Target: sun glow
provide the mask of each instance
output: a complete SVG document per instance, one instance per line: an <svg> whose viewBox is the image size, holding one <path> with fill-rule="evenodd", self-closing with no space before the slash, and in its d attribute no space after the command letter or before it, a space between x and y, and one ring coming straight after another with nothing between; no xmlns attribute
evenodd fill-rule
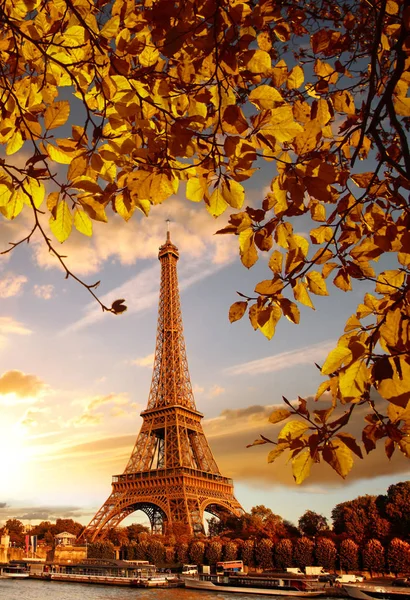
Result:
<svg viewBox="0 0 410 600"><path fill-rule="evenodd" d="M0 436L0 477L3 482L6 482L6 488L8 493L13 492L21 487L25 486L25 476L30 458L30 449L26 443L26 428L19 422L13 422L5 420L1 423Z"/></svg>

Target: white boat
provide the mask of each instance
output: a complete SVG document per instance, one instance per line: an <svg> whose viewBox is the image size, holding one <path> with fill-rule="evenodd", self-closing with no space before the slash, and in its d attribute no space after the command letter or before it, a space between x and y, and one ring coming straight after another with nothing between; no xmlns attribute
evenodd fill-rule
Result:
<svg viewBox="0 0 410 600"><path fill-rule="evenodd" d="M272 576L260 575L249 575L241 573L242 574L206 575L202 575L198 578L189 577L184 579L186 588L206 591L239 593L265 595L276 596L313 597L322 596L326 594L326 589L310 587L310 582L304 578L296 578Z"/></svg>
<svg viewBox="0 0 410 600"><path fill-rule="evenodd" d="M24 567L18 566L7 566L2 568L1 567L0 576L2 578L24 579L29 577L29 573Z"/></svg>
<svg viewBox="0 0 410 600"><path fill-rule="evenodd" d="M410 587L404 587L389 585L383 585L367 583L368 584L347 584L343 585L343 588L350 597L359 600L410 600Z"/></svg>

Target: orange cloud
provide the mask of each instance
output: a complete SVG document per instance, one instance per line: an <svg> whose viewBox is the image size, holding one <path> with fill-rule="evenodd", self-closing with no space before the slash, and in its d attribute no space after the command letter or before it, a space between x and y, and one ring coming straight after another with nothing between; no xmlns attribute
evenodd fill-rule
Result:
<svg viewBox="0 0 410 600"><path fill-rule="evenodd" d="M47 386L43 381L36 376L31 374L26 374L17 370L11 370L4 373L0 378L0 394L6 395L12 393L22 398L37 396L44 391Z"/></svg>

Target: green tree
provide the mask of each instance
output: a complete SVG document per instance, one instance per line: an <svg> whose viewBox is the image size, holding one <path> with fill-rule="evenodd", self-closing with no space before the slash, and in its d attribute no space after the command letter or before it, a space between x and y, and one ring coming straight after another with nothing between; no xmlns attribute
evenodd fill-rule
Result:
<svg viewBox="0 0 410 600"><path fill-rule="evenodd" d="M335 543L331 539L323 537L316 538L315 549L316 564L324 567L325 569L334 571L335 569L337 555L337 551Z"/></svg>
<svg viewBox="0 0 410 600"><path fill-rule="evenodd" d="M370 573L377 572L384 572L386 567L385 551L382 545L379 540L375 539L369 539L365 545L362 551L362 559L364 568L370 571Z"/></svg>
<svg viewBox="0 0 410 600"><path fill-rule="evenodd" d="M307 510L300 518L298 522L298 526L300 531L301 531L302 535L311 537L316 536L321 532L328 530L328 526L327 519L323 516L311 510Z"/></svg>
<svg viewBox="0 0 410 600"><path fill-rule="evenodd" d="M339 553L340 569L348 572L357 570L359 567L359 546L351 539L345 539L340 543Z"/></svg>
<svg viewBox="0 0 410 600"><path fill-rule="evenodd" d="M390 543L387 550L387 561L389 569L392 572L397 576L400 573L408 573L410 570L410 544L403 540L398 538L393 538Z"/></svg>
<svg viewBox="0 0 410 600"><path fill-rule="evenodd" d="M273 568L273 541L269 538L262 538L256 543L255 550L255 554L256 562L259 567L263 569L268 570Z"/></svg>
<svg viewBox="0 0 410 600"><path fill-rule="evenodd" d="M295 541L293 552L293 561L295 565L302 569L309 565L313 565L313 557L314 543L310 539L304 536Z"/></svg>
<svg viewBox="0 0 410 600"><path fill-rule="evenodd" d="M300 306L314 307L311 296L328 297L328 283L346 293L365 281L365 297L347 323L346 330L321 368L325 380L316 393L318 398L328 391L333 398L327 410L308 412L305 400L271 416L271 423L298 416L282 429L268 459L272 463L282 452L289 452L294 476L298 483L308 476L312 466L323 459L344 478L363 451L354 438L343 430L358 407L369 407L362 436L367 453L383 438L388 458L397 449L409 458L407 402L410 394L410 367L407 337L409 268L407 195L410 177L410 156L407 128L410 111L407 93L410 67L407 60L408 6L404 0L392 2L325 0L302 3L298 0L272 5L271 0L250 0L243 2L200 0L109 2L62 0L58 2L6 2L2 9L1 48L3 65L0 80L4 96L0 140L4 149L0 177L0 211L6 220L27 219L33 226L25 238L12 241L11 249L38 234L68 276L73 275L53 240L63 243L74 229L90 237L94 221L107 222L116 213L127 222L135 212L148 216L151 205L160 204L182 189L188 200L202 203L215 218L228 209L233 212L223 234L237 235L242 264L250 269L262 253L268 253L267 276L230 308L229 317L234 322L248 313L252 327L271 339L282 316L296 324L300 322ZM270 191L251 206L246 206L244 185L265 162L271 163ZM107 311L122 313L126 307L120 299L107 307L96 297L95 284L83 284ZM297 233L301 215L309 222L309 239ZM382 404L376 408L369 394L377 389ZM379 258L388 253L389 269ZM81 108L73 111L68 96Z"/></svg>
<svg viewBox="0 0 410 600"><path fill-rule="evenodd" d="M274 550L275 563L277 567L284 570L285 568L293 565L293 545L291 539L282 539L275 543Z"/></svg>

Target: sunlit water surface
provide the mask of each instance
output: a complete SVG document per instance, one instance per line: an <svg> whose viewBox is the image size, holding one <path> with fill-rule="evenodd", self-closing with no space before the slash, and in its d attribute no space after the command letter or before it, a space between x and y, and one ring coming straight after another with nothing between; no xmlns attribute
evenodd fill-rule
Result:
<svg viewBox="0 0 410 600"><path fill-rule="evenodd" d="M238 594L188 590L179 588L173 589L150 589L127 588L89 584L78 584L59 582L46 582L35 580L14 580L0 579L0 600L222 600L260 600L274 597L273 596ZM283 596L277 598L284 600Z"/></svg>

